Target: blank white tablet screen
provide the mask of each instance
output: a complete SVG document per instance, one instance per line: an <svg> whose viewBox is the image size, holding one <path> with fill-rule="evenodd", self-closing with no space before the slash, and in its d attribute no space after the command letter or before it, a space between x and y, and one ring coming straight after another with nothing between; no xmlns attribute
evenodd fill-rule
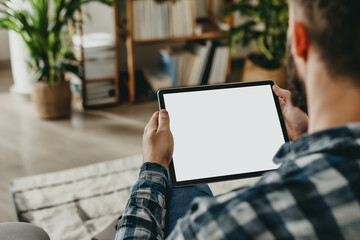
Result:
<svg viewBox="0 0 360 240"><path fill-rule="evenodd" d="M177 181L183 181L253 172L275 169L277 165L273 163L272 158L280 147L285 142L270 84L260 86L244 87L213 90L206 90L194 92L172 93L164 94L164 102L170 117L170 128L173 134L174 142L173 164Z"/></svg>

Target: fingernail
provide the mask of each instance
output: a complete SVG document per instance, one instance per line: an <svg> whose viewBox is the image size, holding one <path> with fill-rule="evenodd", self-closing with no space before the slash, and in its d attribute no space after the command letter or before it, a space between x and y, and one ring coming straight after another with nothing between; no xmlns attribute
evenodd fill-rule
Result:
<svg viewBox="0 0 360 240"><path fill-rule="evenodd" d="M164 108L163 110L162 108L161 113L166 113L167 114L168 113Z"/></svg>

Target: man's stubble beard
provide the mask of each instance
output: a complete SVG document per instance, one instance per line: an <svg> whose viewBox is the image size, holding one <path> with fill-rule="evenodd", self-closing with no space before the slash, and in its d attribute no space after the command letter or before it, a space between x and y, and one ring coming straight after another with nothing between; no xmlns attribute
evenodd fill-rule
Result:
<svg viewBox="0 0 360 240"><path fill-rule="evenodd" d="M287 69L288 77L289 89L291 93L291 100L294 106L296 106L306 113L307 113L307 101L305 87L303 79L301 79L299 74L298 73L297 68L295 64L294 58L291 53L291 46L289 43L288 48Z"/></svg>

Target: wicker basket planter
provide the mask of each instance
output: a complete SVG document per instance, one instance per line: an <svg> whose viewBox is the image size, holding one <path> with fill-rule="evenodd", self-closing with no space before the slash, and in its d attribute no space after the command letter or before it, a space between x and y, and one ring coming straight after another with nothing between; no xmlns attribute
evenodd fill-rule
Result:
<svg viewBox="0 0 360 240"><path fill-rule="evenodd" d="M35 107L38 117L45 119L49 119L58 118L70 115L71 111L71 95L69 81L63 81L58 83L50 84L44 82L38 81L40 82L35 83L33 87L32 95L32 99L35 105Z"/></svg>
<svg viewBox="0 0 360 240"><path fill-rule="evenodd" d="M266 80L272 80L279 86L286 89L287 87L287 80L286 67L284 66L279 67L281 68L272 69L268 69L261 67L257 65L251 60L248 57L245 61L245 62L242 79L243 82L257 81Z"/></svg>

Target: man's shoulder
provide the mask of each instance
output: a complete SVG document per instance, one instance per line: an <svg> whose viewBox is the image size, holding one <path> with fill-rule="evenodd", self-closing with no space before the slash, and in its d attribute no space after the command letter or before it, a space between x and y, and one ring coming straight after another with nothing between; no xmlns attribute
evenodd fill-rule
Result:
<svg viewBox="0 0 360 240"><path fill-rule="evenodd" d="M299 155L296 159L283 162L283 163L276 172L279 176L279 181L286 183L296 181L300 183L308 181L315 183L320 182L325 185L330 185L334 181L338 181L342 179L347 182L356 180L360 181L360 155L356 154L352 150L347 151L335 149L321 152L316 152L304 155ZM264 176L265 179L270 177Z"/></svg>
<svg viewBox="0 0 360 240"><path fill-rule="evenodd" d="M357 188L359 184L359 165L356 159L351 161L333 154L316 153L300 157L294 161L285 162L278 170L266 174L254 186L238 189L212 199L197 199L191 209L196 210L196 223L207 229L219 229L213 226L218 226L225 238L233 236L245 236L249 238L256 238L275 239L280 238L289 239L295 236L309 238L341 239L344 235L351 236L360 232L353 229L360 229L360 218L359 193Z"/></svg>
<svg viewBox="0 0 360 240"><path fill-rule="evenodd" d="M360 184L360 155L354 156L352 152L330 151L323 151L299 156L294 160L286 161L275 171L267 173L263 177L255 186L255 188L265 189L265 192L270 192L277 191L280 189L285 189L288 191L298 199L302 199L306 197L312 197L316 195L320 197L326 197L326 194L354 185L355 183ZM358 199L360 196L353 195Z"/></svg>
<svg viewBox="0 0 360 240"><path fill-rule="evenodd" d="M272 194L279 192L287 192L292 195L296 195L297 190L301 193L297 198L302 198L307 195L312 196L315 194L322 195L358 181L360 185L360 156L355 157L350 153L339 154L339 152L321 152L313 153L301 156L294 160L284 162L277 170L266 173L253 187L237 189L230 193L221 197L225 199L232 197L243 198L250 201L256 201L260 195Z"/></svg>
<svg viewBox="0 0 360 240"><path fill-rule="evenodd" d="M354 157L350 154L329 151L325 153L314 153L302 156L292 161L285 162L278 170L267 173L254 187L250 188L243 192L239 192L238 201L247 203L260 219L274 219L279 223L276 227L282 229L282 233L288 233L293 236L305 231L310 235L317 236L326 234L325 231L319 230L324 228L324 222L329 227L335 236L338 236L350 234L354 226L360 227L360 208L359 204L360 196L358 189L360 182L360 162L359 157ZM276 233L272 232L275 236L279 236Z"/></svg>

